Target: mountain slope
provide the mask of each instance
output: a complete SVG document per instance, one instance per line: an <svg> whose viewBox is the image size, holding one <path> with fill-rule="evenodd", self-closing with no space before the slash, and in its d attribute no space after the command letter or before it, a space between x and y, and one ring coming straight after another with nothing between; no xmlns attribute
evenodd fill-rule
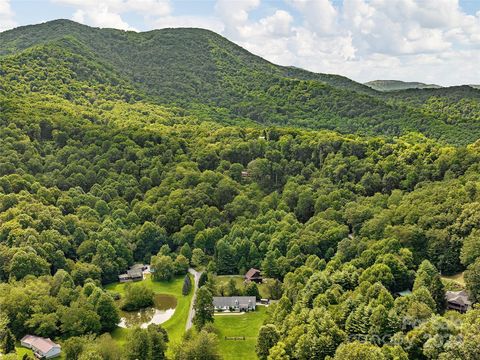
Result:
<svg viewBox="0 0 480 360"><path fill-rule="evenodd" d="M367 82L363 84L375 90L380 91L391 91L411 89L439 88L443 88L441 86L433 84L427 84L419 82L407 82L396 80L375 80L373 81Z"/></svg>
<svg viewBox="0 0 480 360"><path fill-rule="evenodd" d="M70 79L82 80L86 72L91 78L86 84L69 87L77 90L74 98L84 98L83 92L97 93L98 80L126 102L142 100L161 104L178 106L203 119L211 119L223 123L258 123L262 125L273 125L331 129L346 133L397 135L415 131L455 144L471 143L480 137L480 123L478 107L480 91L468 87L469 91L447 88L432 92L421 90L409 90L402 92L382 93L341 76L313 73L292 67L277 66L253 54L210 31L198 29L166 29L139 33L108 29L93 28L65 20L58 20L38 25L22 27L0 34L0 65L15 67L13 59L23 58L21 67L14 70L22 72L23 84L17 83L20 93L31 85L30 77L37 72L36 59L29 54L32 48L44 53L35 56L46 59L52 73L61 72L57 66L65 67ZM50 85L51 77L39 79L34 76L37 88L48 88L62 97L64 86ZM87 72L77 65L79 55L82 62L96 70ZM436 106L438 97L448 106ZM456 102L466 95L468 99L457 106ZM123 88L128 95L122 93Z"/></svg>
<svg viewBox="0 0 480 360"><path fill-rule="evenodd" d="M1 45L0 55L8 54L17 52L37 44L61 38L67 35L73 36L88 45L96 52L116 66L128 76L134 76L136 80L145 81L149 84L158 84L145 71L144 67L148 66L152 70L168 67L173 74L158 74L166 78L170 76L178 79L196 70L197 79L204 87L206 79L210 84L214 79L210 77L201 79L210 71L217 55L213 50L221 49L226 53L231 54L239 59L243 66L248 65L256 70L281 76L304 80L317 80L338 87L353 89L361 92L372 93L371 89L366 86L339 75L313 73L299 68L278 66L252 54L219 35L208 30L189 28L156 30L142 33L128 32L112 29L101 29L93 28L67 20L57 20L46 23L21 27L0 34Z"/></svg>

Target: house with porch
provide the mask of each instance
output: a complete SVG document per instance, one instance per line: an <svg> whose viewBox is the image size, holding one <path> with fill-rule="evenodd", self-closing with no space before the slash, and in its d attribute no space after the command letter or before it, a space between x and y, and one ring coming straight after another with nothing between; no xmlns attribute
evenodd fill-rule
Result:
<svg viewBox="0 0 480 360"><path fill-rule="evenodd" d="M215 311L231 311L235 312L248 311L255 311L256 305L256 296L233 296L231 297L213 297L213 303Z"/></svg>
<svg viewBox="0 0 480 360"><path fill-rule="evenodd" d="M466 291L462 290L463 291L447 291L445 295L447 303L447 309L451 310L455 310L463 313L471 308L472 303L469 299Z"/></svg>

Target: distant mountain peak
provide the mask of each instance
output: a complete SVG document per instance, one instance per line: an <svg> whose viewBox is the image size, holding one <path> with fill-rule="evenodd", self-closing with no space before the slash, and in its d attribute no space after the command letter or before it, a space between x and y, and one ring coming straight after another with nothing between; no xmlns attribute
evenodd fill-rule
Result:
<svg viewBox="0 0 480 360"><path fill-rule="evenodd" d="M397 80L375 80L364 83L364 85L369 86L369 87L378 91L391 91L411 89L438 89L443 87L435 84L427 84L420 82L408 82Z"/></svg>

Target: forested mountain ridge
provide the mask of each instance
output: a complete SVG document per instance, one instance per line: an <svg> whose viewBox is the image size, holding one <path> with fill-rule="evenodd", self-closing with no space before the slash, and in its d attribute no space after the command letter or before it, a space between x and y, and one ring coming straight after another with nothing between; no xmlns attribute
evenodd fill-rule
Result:
<svg viewBox="0 0 480 360"><path fill-rule="evenodd" d="M366 86L337 75L317 74L291 67L283 67L272 64L248 52L213 32L199 29L166 29L140 33L108 29L96 29L65 20L59 20L43 24L18 28L0 34L0 54L9 57L41 44L52 46L59 41L74 41L78 43L76 47L67 47L73 56L80 50L89 53L89 59L106 67L119 79L152 102L178 105L203 118L209 118L222 123L254 122L265 125L296 126L317 129L324 128L349 133L400 135L417 130L431 137L455 144L469 144L480 137L478 106L480 91L474 89L467 100L458 105L454 90L443 88L441 93L421 93L429 95L421 104L411 101L409 95L396 94L392 96L377 92Z"/></svg>
<svg viewBox="0 0 480 360"><path fill-rule="evenodd" d="M364 84L376 90L381 91L393 91L411 89L437 88L442 88L441 86L434 84L427 84L419 82L408 82L396 80L375 80L364 83Z"/></svg>
<svg viewBox="0 0 480 360"><path fill-rule="evenodd" d="M171 29L140 34L89 28L64 20L0 33L0 291L0 352L9 352L26 333L49 337L60 343L67 359L161 359L167 347L173 360L197 359L199 351L208 359L218 359L216 324L202 324L183 338L184 323L177 332L159 327L119 331L119 308L128 295L107 289L134 263L146 263L168 275L164 282L147 280L139 283L165 286L174 274L183 278L189 265L206 271L202 291L210 296L259 295L256 285L239 288L221 283L216 275L241 275L254 266L274 285L268 296L280 301L270 305L258 335L256 354L261 360L341 360L474 359L478 354L480 309L473 309L464 314L446 310L445 290L460 290L463 286L439 277L463 272L470 301L480 301L480 143L478 139L478 91L468 87L400 91L389 94L375 92L344 78L271 65L209 31ZM396 296L399 291L413 290L409 296Z"/></svg>

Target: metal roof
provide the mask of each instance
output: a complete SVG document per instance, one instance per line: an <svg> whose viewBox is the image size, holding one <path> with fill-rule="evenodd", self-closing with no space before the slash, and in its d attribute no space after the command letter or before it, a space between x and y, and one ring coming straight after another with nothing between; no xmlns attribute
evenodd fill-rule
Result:
<svg viewBox="0 0 480 360"><path fill-rule="evenodd" d="M256 302L256 297L254 296L235 296L233 297L213 297L213 301L214 307L218 308L241 307L251 307L255 306Z"/></svg>

